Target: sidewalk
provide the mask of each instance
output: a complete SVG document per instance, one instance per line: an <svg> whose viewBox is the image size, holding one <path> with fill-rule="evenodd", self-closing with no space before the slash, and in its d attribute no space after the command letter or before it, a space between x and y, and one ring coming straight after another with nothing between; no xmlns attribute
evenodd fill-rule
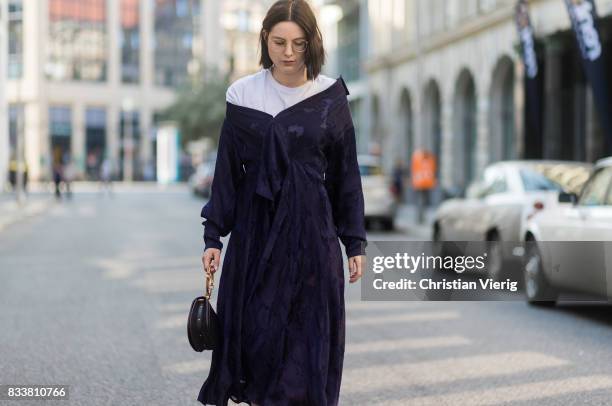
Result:
<svg viewBox="0 0 612 406"><path fill-rule="evenodd" d="M425 219L424 223L420 224L417 223L417 207L414 205L403 204L399 206L395 219L396 227L403 230L405 232L411 237L418 238L426 241L431 239L433 219L435 212L435 208L429 207L425 209Z"/></svg>
<svg viewBox="0 0 612 406"><path fill-rule="evenodd" d="M10 191L0 191L0 232L10 225L43 212L56 201L53 192L53 184L49 182L33 182L28 185L28 193L24 198L23 205L20 207L17 202L15 194ZM113 193L119 193L126 194L130 193L135 194L157 193L161 191L165 193L189 194L189 187L187 183L176 183L165 185L159 184L155 182L146 182L136 181L134 182L113 182ZM90 181L76 181L72 183L71 189L75 195L82 194L97 194L102 193L100 182Z"/></svg>
<svg viewBox="0 0 612 406"><path fill-rule="evenodd" d="M17 202L15 194L11 192L0 192L0 233L10 225L39 214L46 210L53 201L53 196L41 186L36 185L26 196L25 194L21 207Z"/></svg>

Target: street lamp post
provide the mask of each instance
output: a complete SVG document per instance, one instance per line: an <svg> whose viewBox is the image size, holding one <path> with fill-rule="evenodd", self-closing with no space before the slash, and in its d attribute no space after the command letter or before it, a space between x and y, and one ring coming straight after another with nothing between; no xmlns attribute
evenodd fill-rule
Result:
<svg viewBox="0 0 612 406"><path fill-rule="evenodd" d="M124 153L123 162L123 180L127 182L133 181L133 176L134 144L133 119L132 114L134 107L133 99L127 98L123 100L122 107L124 112L123 139L123 149Z"/></svg>
<svg viewBox="0 0 612 406"><path fill-rule="evenodd" d="M15 156L16 164L16 198L18 205L22 206L25 202L25 195L24 191L25 179L24 180L25 172L24 151L25 147L23 114L25 114L25 108L21 103L21 87L22 83L21 80L17 83L16 91L17 89L16 120L16 158Z"/></svg>
<svg viewBox="0 0 612 406"><path fill-rule="evenodd" d="M23 160L24 150L23 129L24 128L22 116L20 111L18 109L16 116L16 161L17 165L16 172L16 198L19 205L22 205L24 202L24 177L25 163Z"/></svg>
<svg viewBox="0 0 612 406"><path fill-rule="evenodd" d="M421 30L422 26L420 20L421 15L420 0L415 1L415 12L416 16L415 27L416 34L415 43L416 65L416 79L418 92L420 92L422 88L422 54L421 39L422 35ZM418 224L423 224L425 220L426 193L429 193L425 190L418 190L417 193L418 198L417 205L417 220ZM425 143L422 131L424 127L422 124L423 117L422 96L418 93L417 97L418 102L417 107L419 115L415 123L416 130L416 134L418 134L420 144L424 145Z"/></svg>

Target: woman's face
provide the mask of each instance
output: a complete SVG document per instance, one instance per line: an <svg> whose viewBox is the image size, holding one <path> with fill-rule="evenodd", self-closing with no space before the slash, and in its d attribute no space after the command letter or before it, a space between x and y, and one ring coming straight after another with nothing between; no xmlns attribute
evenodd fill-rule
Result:
<svg viewBox="0 0 612 406"><path fill-rule="evenodd" d="M272 28L267 37L268 52L277 72L289 75L296 75L303 74L305 67L305 56L308 45L305 33L296 23L290 21L286 21L275 24Z"/></svg>

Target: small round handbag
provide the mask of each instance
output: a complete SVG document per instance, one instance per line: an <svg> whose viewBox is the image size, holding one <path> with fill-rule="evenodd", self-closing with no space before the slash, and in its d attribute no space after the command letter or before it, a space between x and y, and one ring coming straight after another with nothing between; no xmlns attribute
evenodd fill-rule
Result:
<svg viewBox="0 0 612 406"><path fill-rule="evenodd" d="M207 350L214 350L218 346L220 330L218 317L210 303L210 299L214 283L214 274L206 272L206 288L205 295L195 298L192 303L189 313L187 327L188 339L191 346L195 351L200 352Z"/></svg>

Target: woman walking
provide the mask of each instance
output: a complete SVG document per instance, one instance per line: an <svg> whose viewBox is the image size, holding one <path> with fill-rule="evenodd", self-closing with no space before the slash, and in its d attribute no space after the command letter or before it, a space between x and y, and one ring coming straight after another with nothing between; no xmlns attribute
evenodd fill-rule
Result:
<svg viewBox="0 0 612 406"><path fill-rule="evenodd" d="M220 137L210 201L202 208L205 248L202 259L206 273L218 270L223 243L219 239L232 232L226 250L216 305L222 332L219 348L213 351L210 371L197 399L203 404L227 405L229 399L254 405L331 406L338 404L343 364L345 335L344 278L340 238L349 259L350 283L360 278L367 243L364 222L364 201L356 154L355 134L347 98L348 91L342 77L334 80L319 74L325 58L321 35L313 12L305 0L280 0L272 6L264 19L260 36L262 70L233 82L227 93L227 110Z"/></svg>

